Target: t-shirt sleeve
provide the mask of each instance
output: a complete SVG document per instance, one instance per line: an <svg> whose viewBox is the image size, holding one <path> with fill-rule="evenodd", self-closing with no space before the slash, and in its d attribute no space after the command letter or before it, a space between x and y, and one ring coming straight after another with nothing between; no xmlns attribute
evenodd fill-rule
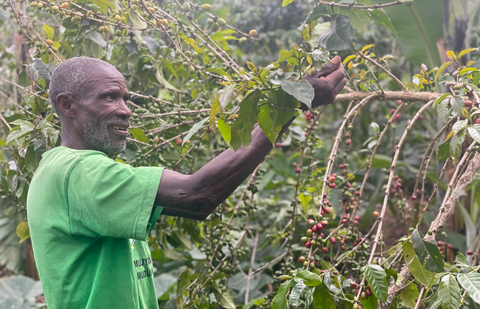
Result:
<svg viewBox="0 0 480 309"><path fill-rule="evenodd" d="M128 238L140 240L145 240L153 224L162 210L161 206L153 206L162 174L164 168L154 167L135 167L117 162L102 155L87 155L78 160L72 169L67 180L68 213L70 230L71 234L89 237L101 237Z"/></svg>

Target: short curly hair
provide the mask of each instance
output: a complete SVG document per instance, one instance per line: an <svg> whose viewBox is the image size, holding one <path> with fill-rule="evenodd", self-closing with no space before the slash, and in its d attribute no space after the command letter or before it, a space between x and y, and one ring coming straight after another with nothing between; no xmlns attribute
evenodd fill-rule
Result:
<svg viewBox="0 0 480 309"><path fill-rule="evenodd" d="M53 72L49 88L49 96L56 112L60 117L60 114L57 108L56 101L57 96L61 93L66 93L71 95L75 99L81 101L85 92L85 87L87 82L91 82L91 72L99 69L103 67L116 68L103 60L82 56L69 59L63 62L58 66L57 66Z"/></svg>

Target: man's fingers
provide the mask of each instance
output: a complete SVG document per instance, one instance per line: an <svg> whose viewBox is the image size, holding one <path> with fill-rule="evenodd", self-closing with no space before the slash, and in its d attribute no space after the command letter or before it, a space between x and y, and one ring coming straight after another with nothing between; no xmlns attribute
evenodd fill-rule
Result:
<svg viewBox="0 0 480 309"><path fill-rule="evenodd" d="M339 67L339 69L335 71L326 77L326 78L329 82L331 85L335 85L339 83L344 79L345 75L343 68L341 70Z"/></svg>
<svg viewBox="0 0 480 309"><path fill-rule="evenodd" d="M340 65L343 63L341 63L341 59L338 55L331 60L331 63L325 63L322 65L322 69L318 72L317 77L326 76L337 70Z"/></svg>
<svg viewBox="0 0 480 309"><path fill-rule="evenodd" d="M335 88L335 93L337 93L338 94L345 86L347 82L348 81L344 78Z"/></svg>

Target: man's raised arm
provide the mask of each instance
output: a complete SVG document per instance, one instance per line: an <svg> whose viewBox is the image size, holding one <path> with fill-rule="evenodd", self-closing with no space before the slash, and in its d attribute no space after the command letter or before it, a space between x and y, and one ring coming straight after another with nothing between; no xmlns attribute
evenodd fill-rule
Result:
<svg viewBox="0 0 480 309"><path fill-rule="evenodd" d="M263 160L272 148L272 144L257 124L252 133L252 141L246 150L243 146L235 152L229 149L220 154L192 175L186 175L170 170L164 170L158 190L155 203L164 207L162 214L191 218L199 220L203 220L245 180ZM312 103L314 107L331 103L339 92L345 85L344 70L340 57L336 56L330 64L325 64L320 71L313 71L311 75L303 77L311 83L315 91L315 97ZM282 129L279 136L284 132L294 119L293 117Z"/></svg>

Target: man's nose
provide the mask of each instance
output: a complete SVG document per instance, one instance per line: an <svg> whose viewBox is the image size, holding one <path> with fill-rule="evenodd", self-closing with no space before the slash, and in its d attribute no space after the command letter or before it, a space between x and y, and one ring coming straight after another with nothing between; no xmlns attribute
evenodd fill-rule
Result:
<svg viewBox="0 0 480 309"><path fill-rule="evenodd" d="M127 120L132 116L132 112L131 111L128 107L125 101L125 100L122 99L120 104L120 108L117 111L118 115L123 116L121 117Z"/></svg>

